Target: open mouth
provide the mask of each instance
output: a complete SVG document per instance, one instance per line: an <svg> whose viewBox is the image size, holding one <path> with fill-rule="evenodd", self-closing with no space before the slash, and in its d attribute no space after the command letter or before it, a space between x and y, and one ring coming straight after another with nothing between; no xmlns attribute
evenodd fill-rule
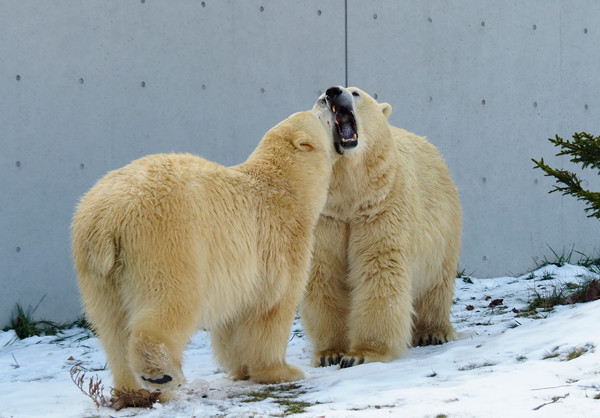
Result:
<svg viewBox="0 0 600 418"><path fill-rule="evenodd" d="M339 154L343 154L343 151L354 148L358 145L358 137L356 120L352 109L341 105L332 104L331 109L335 115L335 124L336 128L334 132L338 134L334 138L334 143L336 150Z"/></svg>

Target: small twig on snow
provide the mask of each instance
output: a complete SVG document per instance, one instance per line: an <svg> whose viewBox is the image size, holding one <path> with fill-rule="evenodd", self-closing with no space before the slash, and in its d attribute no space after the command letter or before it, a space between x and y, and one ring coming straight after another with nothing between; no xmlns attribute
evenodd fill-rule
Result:
<svg viewBox="0 0 600 418"><path fill-rule="evenodd" d="M20 366L16 359L14 355L14 353L11 353L12 356L15 363L13 366L14 369L16 369L20 368Z"/></svg>
<svg viewBox="0 0 600 418"><path fill-rule="evenodd" d="M540 405L532 409L534 410L538 410L545 406L555 403L559 400L562 399L564 399L569 396L569 393L564 394L566 395L560 396L554 396L550 402L547 402Z"/></svg>

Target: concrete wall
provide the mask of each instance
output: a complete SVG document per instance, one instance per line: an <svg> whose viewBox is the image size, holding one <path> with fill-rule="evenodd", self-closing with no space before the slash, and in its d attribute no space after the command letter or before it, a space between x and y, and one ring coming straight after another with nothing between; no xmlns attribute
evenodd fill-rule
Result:
<svg viewBox="0 0 600 418"><path fill-rule="evenodd" d="M546 0L382 1L244 1L148 0L66 1L11 0L0 3L0 274L0 326L7 323L16 302L34 306L46 295L35 316L61 321L75 319L80 308L70 252L69 223L78 198L106 172L152 152L188 151L228 165L243 161L270 127L295 111L308 109L326 87L341 84L357 85L393 105L392 123L426 136L443 152L461 192L465 220L462 268L481 277L523 272L535 265L536 257L551 256L548 246L559 252L572 247L588 254L595 252L599 221L585 219L582 202L547 193L553 182L532 168L531 157L542 157L559 166L562 162L546 139L557 133L566 137L583 129L600 135L600 82L598 74L600 2Z"/></svg>

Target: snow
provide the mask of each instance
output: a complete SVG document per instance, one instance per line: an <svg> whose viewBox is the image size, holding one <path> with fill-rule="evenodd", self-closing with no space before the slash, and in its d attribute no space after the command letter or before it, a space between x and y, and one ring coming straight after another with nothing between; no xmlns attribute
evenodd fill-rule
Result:
<svg viewBox="0 0 600 418"><path fill-rule="evenodd" d="M462 417L512 416L517 417L600 417L600 365L600 333L597 328L600 317L600 301L556 307L553 311L531 316L518 315L535 293L550 293L554 286L578 280L595 274L580 266L566 265L559 267L548 265L531 274L493 279L459 278L456 282L452 320L459 333L459 339L444 345L412 348L407 356L390 363L371 363L341 370L336 367L314 368L309 365L311 350L310 344L302 334L300 321L294 322L288 347L288 361L303 368L307 378L292 386L274 386L276 395L262 400L252 400L250 394L266 390L264 385L231 381L213 360L208 333L198 332L192 339L184 355L184 371L189 383L178 395L178 399L146 409L129 408L118 411L108 407L98 407L72 383L69 371L79 361L87 371L86 378L97 375L103 382L107 397L112 382L104 354L98 340L87 330L76 328L65 331L58 336L46 336L17 340L14 331L0 332L0 417L128 417L283 416L286 410L274 396L290 396L309 405L299 417L434 417L439 416ZM570 360L573 352L581 355ZM546 280L551 273L555 279Z"/></svg>

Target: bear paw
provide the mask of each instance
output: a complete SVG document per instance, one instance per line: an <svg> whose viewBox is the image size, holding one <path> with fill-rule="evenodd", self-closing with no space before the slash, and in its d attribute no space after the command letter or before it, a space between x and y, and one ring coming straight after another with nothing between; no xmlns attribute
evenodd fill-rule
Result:
<svg viewBox="0 0 600 418"><path fill-rule="evenodd" d="M389 347L381 347L378 349L367 348L363 349L356 349L344 354L340 361L340 368L346 368L373 362L388 362L400 357L402 353L402 350L395 350Z"/></svg>
<svg viewBox="0 0 600 418"><path fill-rule="evenodd" d="M315 360L316 366L325 367L339 364L343 356L340 351L330 350L318 352L315 356Z"/></svg>
<svg viewBox="0 0 600 418"><path fill-rule="evenodd" d="M439 329L441 330L415 332L413 336L413 346L421 346L436 345L440 345L445 343L456 339L456 332L452 329Z"/></svg>
<svg viewBox="0 0 600 418"><path fill-rule="evenodd" d="M341 359L340 364L340 368L348 368L357 365L363 364L367 361L364 355L360 354L356 353L358 354L345 354Z"/></svg>
<svg viewBox="0 0 600 418"><path fill-rule="evenodd" d="M170 373L166 373L161 370L153 370L153 373L142 373L140 377L143 384L141 386L148 390L160 393L172 390L182 386L186 382L181 372L174 370Z"/></svg>
<svg viewBox="0 0 600 418"><path fill-rule="evenodd" d="M150 378L148 377L142 376L142 380L143 380L152 384L155 384L160 385L165 384L173 380L173 379L170 375L166 374L161 377L157 379Z"/></svg>
<svg viewBox="0 0 600 418"><path fill-rule="evenodd" d="M146 339L139 342L134 348L130 357L131 363L130 367L140 387L151 392L157 392L162 393L176 389L186 382L180 367L174 362L171 353L168 349L165 344Z"/></svg>

